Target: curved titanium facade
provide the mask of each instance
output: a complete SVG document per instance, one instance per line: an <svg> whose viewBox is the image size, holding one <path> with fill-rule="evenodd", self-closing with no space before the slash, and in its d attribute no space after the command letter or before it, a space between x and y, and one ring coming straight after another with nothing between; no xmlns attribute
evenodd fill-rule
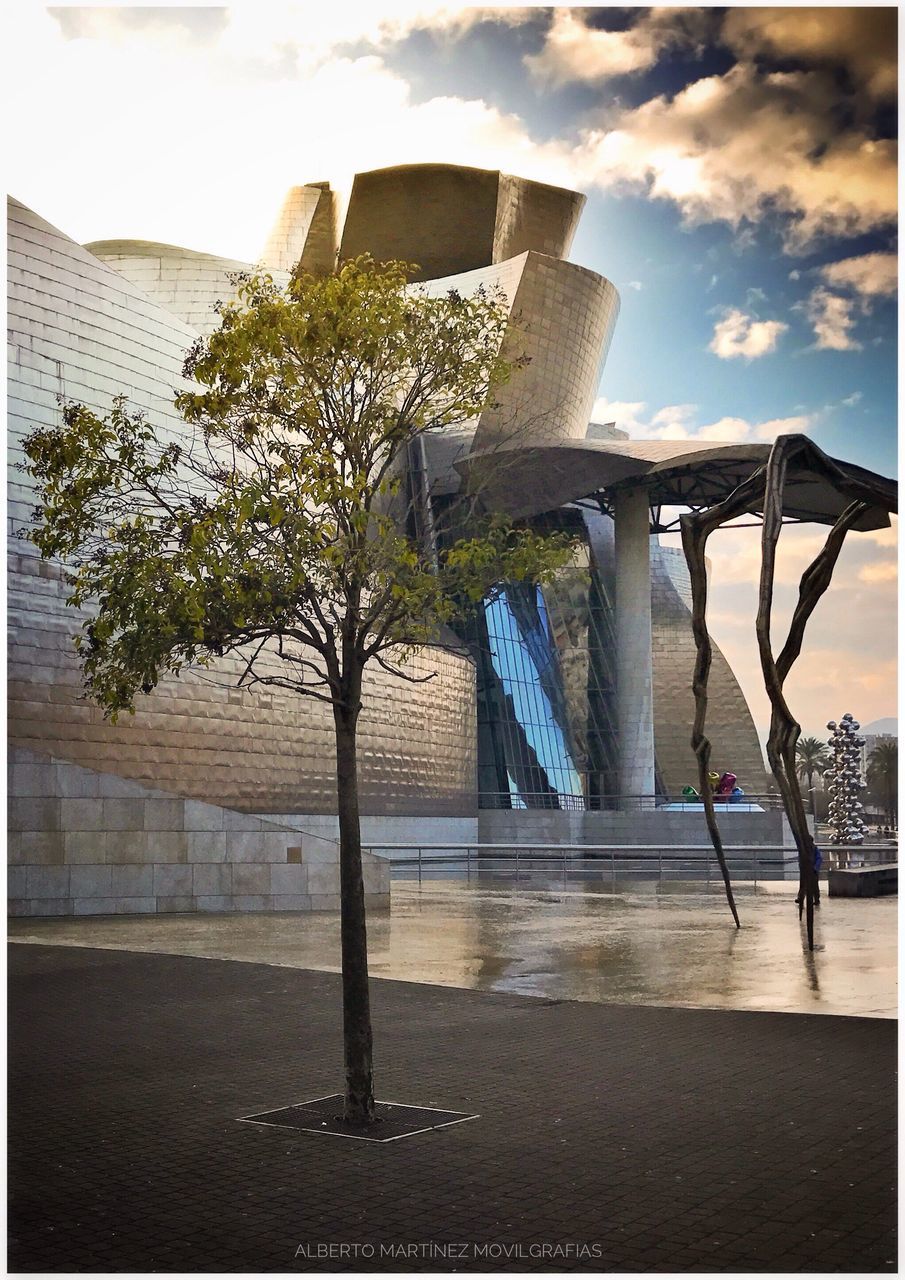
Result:
<svg viewBox="0 0 905 1280"><path fill-rule="evenodd" d="M511 258L530 250L557 258L566 257L586 198L576 192L488 170L440 164L422 164L388 168L355 175L341 242L340 257L347 260L368 252L377 261L397 259L418 265L414 280L428 280L465 272Z"/></svg>
<svg viewBox="0 0 905 1280"><path fill-rule="evenodd" d="M254 695L227 686L237 663L220 667L223 686L194 675L164 681L153 696L143 699L136 715L112 726L83 697L71 639L79 621L64 604L66 589L55 565L42 563L31 545L13 537L9 546L9 731L13 744L246 813L335 813L332 720L324 704L286 694ZM150 300L138 287L15 201L9 207L9 400L10 464L23 460L20 441L35 425L57 421L59 394L105 413L120 390L147 411L164 439L188 430L173 409L173 393L182 383L180 365L196 331ZM409 685L379 673L371 679L361 726L362 807L371 814L473 814L476 761L473 666L467 658L428 650L416 660L416 674L439 673L428 685ZM32 504L28 484L12 469L9 512L12 534L28 520Z"/></svg>
<svg viewBox="0 0 905 1280"><path fill-rule="evenodd" d="M290 188L262 252L262 261L268 268L290 272L298 263L305 270L318 274L329 273L334 269L338 250L336 198L328 183L316 183Z"/></svg>
<svg viewBox="0 0 905 1280"><path fill-rule="evenodd" d="M696 654L690 611L690 584L684 553L678 548L652 547L651 567L652 581L653 710L657 762L667 793L677 797L685 784L697 785L697 762L690 745L689 728L695 716L692 683ZM712 770L735 772L741 787L750 794L763 794L769 787L755 725L738 681L719 647L713 642L707 713L707 735L712 745Z"/></svg>
<svg viewBox="0 0 905 1280"><path fill-rule="evenodd" d="M479 761L481 791L516 806L594 807L613 791L617 749L613 707L612 524L587 516L580 560L589 575L563 574L541 593L512 586L488 603L470 641L475 659L428 649L415 660L415 675L438 674L429 684L402 683L381 672L370 675L360 733L361 811L373 815L470 815L477 810ZM451 431L443 444L446 494L459 484L451 462L467 449L583 441L618 311L618 293L607 279L564 260L584 200L580 195L493 172L441 166L408 166L357 177L342 242L342 255L400 256L422 262L431 292L498 284L506 294L512 319L506 349L532 357L469 433ZM224 662L214 673L166 680L132 718L111 727L83 697L71 640L75 625L57 567L42 563L31 545L15 539L10 545L10 732L15 745L176 793L249 813L328 814L335 812L332 721L325 705L277 690L253 694L229 686L240 659ZM10 462L21 459L18 442L35 424L57 421L59 395L105 413L119 391L146 411L165 439L188 430L172 407L185 351L198 333L215 327L214 301L233 296L228 274L247 265L166 245L111 240L84 249L13 201L10 214ZM689 615L653 547L654 712L660 787L674 791L688 779L692 646ZM328 269L336 248L334 197L325 184L292 189L263 252L268 267L286 273L298 259L311 270ZM750 791L763 776L757 739L740 691L720 654L712 677L715 752ZM30 490L13 471L10 512L13 531L29 517ZM575 509L546 515L545 521L575 526Z"/></svg>
<svg viewBox="0 0 905 1280"><path fill-rule="evenodd" d="M236 297L236 287L230 277L233 273L251 271L250 264L193 251L176 246L143 241L111 240L89 243L85 248L92 256L110 267L159 307L176 317L198 333L207 335L219 327L219 317L215 308L217 303L233 301ZM288 273L272 273L282 283L288 282Z"/></svg>
<svg viewBox="0 0 905 1280"><path fill-rule="evenodd" d="M620 302L618 292L609 280L575 264L531 252L465 273L431 281L425 286L432 295L455 289L468 296L481 288L499 288L505 296L512 319L503 343L503 352L511 358L528 356L528 366L514 370L511 380L496 391L494 404L480 415L471 451L507 449L520 450L534 444L548 445L565 440L583 440L618 317Z"/></svg>

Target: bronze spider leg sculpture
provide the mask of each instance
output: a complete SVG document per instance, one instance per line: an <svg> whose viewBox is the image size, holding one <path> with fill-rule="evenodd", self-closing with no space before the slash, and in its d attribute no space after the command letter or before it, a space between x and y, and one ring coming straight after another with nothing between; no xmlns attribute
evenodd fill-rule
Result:
<svg viewBox="0 0 905 1280"><path fill-rule="evenodd" d="M705 732L708 697L708 680L712 659L712 646L706 621L707 585L705 554L708 536L720 525L750 509L750 502L762 492L764 469L760 468L723 501L705 511L680 517L682 542L689 570L692 592L692 625L696 648L696 659L693 678L695 713L691 741L698 763L699 784L708 830L722 875L728 903L737 928L740 923L713 803L713 798L708 776L712 745Z"/></svg>
<svg viewBox="0 0 905 1280"><path fill-rule="evenodd" d="M808 948L814 950L814 908L818 893L814 840L808 830L802 794L797 782L796 744L800 735L800 726L791 714L783 693L784 681L801 651L806 624L828 586L846 535L866 510L866 504L856 500L849 504L835 522L821 551L808 567L800 580L799 597L787 639L778 659L774 659L770 636L776 548L782 523L783 492L789 457L778 440L767 463L762 536L762 558L756 631L765 686L772 708L770 731L767 743L768 760L777 782L799 855L799 918L806 909Z"/></svg>
<svg viewBox="0 0 905 1280"><path fill-rule="evenodd" d="M752 500L763 494L762 560L756 630L765 685L772 708L767 754L796 843L799 860L799 915L807 908L808 949L813 949L813 916L817 890L814 842L808 830L802 796L797 784L795 750L800 730L783 696L784 681L800 653L807 622L828 586L846 535L878 495L863 484L853 485L847 476L848 490L863 491L863 495L848 505L833 526L823 548L802 576L797 603L786 642L778 658L774 660L770 635L776 548L782 524L783 496L789 458L802 449L801 437L782 437L775 443L765 468L759 469L722 502L705 512L681 517L682 537L692 582L693 626L697 650L694 683L696 714L691 742L699 763L699 775L708 828L724 877L729 902L735 922L739 923L707 778L711 745L704 733L707 704L707 683L712 651L706 624L706 571L704 557L707 537L713 530L751 507ZM827 459L829 465L816 467L831 480L839 479L839 469Z"/></svg>

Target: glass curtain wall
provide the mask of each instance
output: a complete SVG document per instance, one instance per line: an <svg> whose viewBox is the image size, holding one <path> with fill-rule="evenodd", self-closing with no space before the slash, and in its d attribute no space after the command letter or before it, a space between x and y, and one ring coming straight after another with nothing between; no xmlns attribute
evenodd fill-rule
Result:
<svg viewBox="0 0 905 1280"><path fill-rule="evenodd" d="M506 584L484 603L468 638L478 665L479 786L481 807L577 809L605 807L614 791L616 755L611 598L590 549L580 511L567 508L535 523L546 529L568 529L582 538L572 564L560 571L554 583L543 588L521 584Z"/></svg>

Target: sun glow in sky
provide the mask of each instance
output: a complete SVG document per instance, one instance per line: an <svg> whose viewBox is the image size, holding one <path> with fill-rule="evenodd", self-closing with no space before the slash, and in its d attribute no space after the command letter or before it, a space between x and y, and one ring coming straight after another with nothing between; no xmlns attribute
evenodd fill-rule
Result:
<svg viewBox="0 0 905 1280"><path fill-rule="evenodd" d="M892 475L896 465L896 10L871 8L550 9L533 6L466 8L398 1L376 5L84 8L14 4L6 76L12 113L6 139L10 191L78 241L121 237L159 240L246 260L256 259L287 186L321 179L346 192L356 170L429 160L487 167L578 189L589 197L571 257L617 284L623 305L594 416L642 437L772 440L779 432L804 431L830 453ZM895 713L895 533L850 535L832 588L815 615L788 695L807 733L850 709L864 722ZM755 529L713 538L712 629L741 680L759 726L768 719L753 636L758 544ZM820 545L819 529L788 529L779 568L777 607L788 616L803 566Z"/></svg>

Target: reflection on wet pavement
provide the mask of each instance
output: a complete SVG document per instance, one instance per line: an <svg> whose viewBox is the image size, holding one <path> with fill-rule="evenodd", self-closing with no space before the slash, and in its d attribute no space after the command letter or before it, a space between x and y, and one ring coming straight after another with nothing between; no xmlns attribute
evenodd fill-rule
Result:
<svg viewBox="0 0 905 1280"><path fill-rule="evenodd" d="M798 885L786 881L737 887L742 930L735 930L722 894L699 883L622 883L616 890L601 880L513 883L475 875L470 881L449 879L393 882L391 911L369 915L370 966L373 976L442 985L584 1001L896 1017L896 899L824 899L818 917L815 953L808 954L793 899ZM260 915L194 915L9 921L10 940L200 956L330 971L339 969L338 916L334 913Z"/></svg>

